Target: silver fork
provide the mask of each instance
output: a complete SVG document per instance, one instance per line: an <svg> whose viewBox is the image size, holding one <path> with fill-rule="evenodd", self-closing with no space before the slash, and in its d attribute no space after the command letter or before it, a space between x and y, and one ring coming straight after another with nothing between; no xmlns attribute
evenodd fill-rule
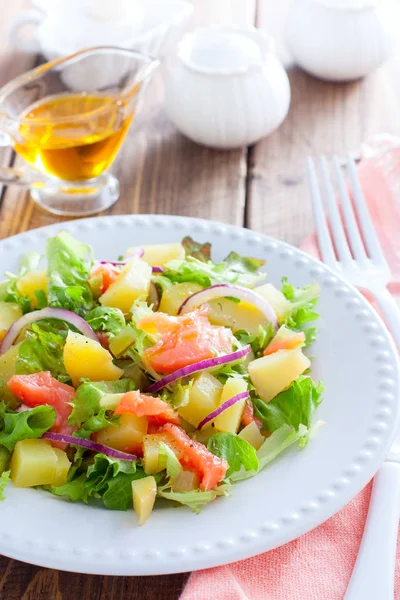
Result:
<svg viewBox="0 0 400 600"><path fill-rule="evenodd" d="M354 203L354 208L348 193L345 179L338 158L333 157L334 184L325 158L320 156L321 190L318 181L317 172L313 159L309 157L307 161L307 170L320 252L324 262L353 285L369 292L377 302L385 318L396 344L400 349L400 310L387 288L390 278L390 270L385 258L366 204L353 159L347 158L346 165ZM375 476L367 520L357 559L344 600L394 600L394 573L398 527L400 512L400 430L398 430L395 440L385 461ZM340 199L341 215L337 201L337 193Z"/></svg>

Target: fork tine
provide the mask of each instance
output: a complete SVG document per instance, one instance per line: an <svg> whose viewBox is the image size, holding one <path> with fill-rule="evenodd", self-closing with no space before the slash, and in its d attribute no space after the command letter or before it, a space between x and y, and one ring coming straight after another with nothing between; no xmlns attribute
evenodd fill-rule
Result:
<svg viewBox="0 0 400 600"><path fill-rule="evenodd" d="M326 219L314 163L313 158L309 157L307 159L307 168L308 180L311 197L314 216L316 227L318 242L322 260L329 266L333 267L337 261L335 255Z"/></svg>
<svg viewBox="0 0 400 600"><path fill-rule="evenodd" d="M355 165L353 159L349 156L347 160L347 167L353 192L354 202L359 221L361 232L362 232L366 247L371 258L388 268L388 266L373 224L366 203L365 199L358 177Z"/></svg>
<svg viewBox="0 0 400 600"><path fill-rule="evenodd" d="M326 204L328 211L332 234L339 260L343 263L350 263L352 259L339 211L326 160L325 157L321 156L320 160L323 177L323 184L325 191Z"/></svg>
<svg viewBox="0 0 400 600"><path fill-rule="evenodd" d="M355 259L361 262L366 262L368 258L361 238L350 197L348 193L345 181L338 157L334 155L333 160L334 167L336 174L342 209L349 240Z"/></svg>

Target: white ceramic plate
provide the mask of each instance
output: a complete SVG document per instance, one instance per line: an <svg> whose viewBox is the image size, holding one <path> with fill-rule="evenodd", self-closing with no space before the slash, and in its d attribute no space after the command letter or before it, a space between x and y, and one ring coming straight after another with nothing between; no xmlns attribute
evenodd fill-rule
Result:
<svg viewBox="0 0 400 600"><path fill-rule="evenodd" d="M0 552L10 557L47 567L80 572L111 575L151 575L193 570L224 564L272 549L293 539L320 524L346 504L374 475L388 449L395 430L398 413L399 367L394 347L380 319L361 295L334 275L322 264L288 245L249 231L209 221L165 216L116 216L70 222L31 231L0 242L0 270L16 271L19 256L28 250L43 252L46 238L63 229L93 246L98 259L115 259L130 245L177 241L187 234L201 241L212 241L214 258L221 259L232 249L242 254L267 259L269 279L278 284L282 275L287 275L292 283L303 285L317 280L321 287L319 338L310 353L316 357L313 364L313 377L322 379L326 387L326 394L317 416L328 423L305 450L290 449L257 477L236 485L231 498L220 498L197 515L184 508L159 508L144 527L137 527L133 511L119 512L69 503L40 491L7 488L6 499L0 506Z"/></svg>

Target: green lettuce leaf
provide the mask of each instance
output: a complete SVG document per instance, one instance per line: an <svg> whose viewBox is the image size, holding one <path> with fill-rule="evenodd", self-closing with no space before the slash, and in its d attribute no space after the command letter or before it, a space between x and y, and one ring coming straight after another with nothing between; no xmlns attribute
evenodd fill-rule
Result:
<svg viewBox="0 0 400 600"><path fill-rule="evenodd" d="M255 449L246 441L235 434L226 432L222 432L211 435L208 444L208 450L217 456L226 460L229 464L229 468L226 474L228 478L234 473L239 471L243 468L247 471L257 471L258 467L258 459Z"/></svg>
<svg viewBox="0 0 400 600"><path fill-rule="evenodd" d="M7 467L9 463L11 455L10 451L4 446L0 446L0 473L1 473L6 470Z"/></svg>
<svg viewBox="0 0 400 600"><path fill-rule="evenodd" d="M308 347L316 338L316 327L309 324L319 318L319 313L314 310L319 298L320 290L319 286L316 284L309 285L303 288L294 286L289 283L285 276L282 280L282 286L281 290L284 295L292 304L292 310L290 316L284 321L288 327L297 331L304 331L306 336L305 347Z"/></svg>
<svg viewBox="0 0 400 600"><path fill-rule="evenodd" d="M85 319L94 331L105 331L110 334L115 335L121 331L126 326L124 315L120 309L106 306L100 306L88 312Z"/></svg>
<svg viewBox="0 0 400 600"><path fill-rule="evenodd" d="M37 269L41 257L37 252L31 251L22 256L20 263L20 267L17 275L10 273L6 273L7 280L0 282L0 301L3 301L17 303L21 308L24 314L31 311L31 302L29 298L22 295L18 288L18 280L29 272ZM47 305L47 301L46 294L42 291L37 294L39 302L38 309Z"/></svg>
<svg viewBox="0 0 400 600"><path fill-rule="evenodd" d="M297 431L301 425L309 429L311 425L314 413L316 409L322 401L322 395L324 388L321 382L315 384L310 377L302 375L289 386L269 402L265 404L260 398L253 398L253 403L256 416L262 421L264 429L268 431L274 431L278 429L283 425L288 425Z"/></svg>
<svg viewBox="0 0 400 600"><path fill-rule="evenodd" d="M283 425L275 431L265 440L260 448L256 453L258 461L258 468L255 470L246 471L243 467L231 476L231 480L236 482L242 480L247 479L254 476L262 470L265 466L271 462L282 452L291 445L300 440L300 434L287 425Z"/></svg>
<svg viewBox="0 0 400 600"><path fill-rule="evenodd" d="M132 504L132 481L146 476L141 466L133 462L114 459L103 454L97 454L94 458L94 463L88 467L87 472L78 475L65 485L57 487L52 487L48 490L55 495L68 497L72 501L81 501L88 503L90 499L101 499L105 507L111 510L127 510Z"/></svg>
<svg viewBox="0 0 400 600"><path fill-rule="evenodd" d="M274 330L272 324L269 323L265 329L260 324L258 334L252 334L243 330L238 331L234 334L237 340L240 342L241 346L251 345L255 357L262 355L262 353L274 336Z"/></svg>
<svg viewBox="0 0 400 600"><path fill-rule="evenodd" d="M190 256L195 258L203 262L208 262L211 258L211 244L208 242L202 244L195 241L189 236L186 236L182 241L182 245L185 249L186 257Z"/></svg>
<svg viewBox="0 0 400 600"><path fill-rule="evenodd" d="M260 259L242 256L232 250L224 260L224 261L229 269L237 273L242 273L240 274L246 275L250 273L257 273L260 268L265 265L266 261Z"/></svg>
<svg viewBox="0 0 400 600"><path fill-rule="evenodd" d="M181 381L177 382L172 391L170 391L166 388L163 389L161 395L161 399L169 404L174 408L177 408L185 406L189 403L190 391L193 385L194 381L192 378L187 384L183 385Z"/></svg>
<svg viewBox="0 0 400 600"><path fill-rule="evenodd" d="M202 508L214 500L219 496L228 495L229 486L225 485L218 486L215 490L207 491L195 490L187 492L173 492L171 488L171 484L167 483L165 486L158 487L157 496L186 506L192 509L194 513L199 513Z"/></svg>
<svg viewBox="0 0 400 600"><path fill-rule="evenodd" d="M118 417L109 416L107 413L107 408L101 406L100 401L107 394L122 394L135 389L134 383L129 379L122 379L112 382L86 382L82 384L77 388L75 396L71 404L73 408L68 420L69 425L81 428L79 435L83 437L87 437L86 432L90 433L101 430L111 424L115 425L118 421Z"/></svg>
<svg viewBox="0 0 400 600"><path fill-rule="evenodd" d="M60 321L49 320L32 323L31 330L26 331L26 337L19 346L18 359L16 363L16 374L29 374L44 371L50 371L53 377L65 383L70 381L70 377L66 371L63 360L63 350L68 330L66 325L64 329Z"/></svg>
<svg viewBox="0 0 400 600"><path fill-rule="evenodd" d="M159 466L166 470L167 476L170 478L175 478L182 471L182 467L176 455L173 451L168 445L163 442L160 442L159 449Z"/></svg>
<svg viewBox="0 0 400 600"><path fill-rule="evenodd" d="M56 413L53 407L46 405L38 406L32 409L22 412L9 411L4 404L0 404L0 444L6 448L10 452L12 452L17 442L24 439L39 438L54 425L56 418Z"/></svg>
<svg viewBox="0 0 400 600"><path fill-rule="evenodd" d="M47 273L49 305L70 310L84 317L93 305L92 294L88 282L93 261L91 247L79 242L66 232L62 232L47 240L46 251L48 266Z"/></svg>
<svg viewBox="0 0 400 600"><path fill-rule="evenodd" d="M3 471L3 472L0 477L0 501L4 501L5 497L4 491L8 484L10 480L10 471Z"/></svg>
<svg viewBox="0 0 400 600"><path fill-rule="evenodd" d="M204 262L189 255L186 260L174 260L169 262L166 266L167 267L163 274L163 278L168 280L173 283L190 282L197 283L203 287L208 287L211 285L221 283L230 283L252 288L265 279L266 275L262 273L256 273L252 268L247 270L242 262L231 259L229 263L224 261L219 263L213 263L212 261Z"/></svg>

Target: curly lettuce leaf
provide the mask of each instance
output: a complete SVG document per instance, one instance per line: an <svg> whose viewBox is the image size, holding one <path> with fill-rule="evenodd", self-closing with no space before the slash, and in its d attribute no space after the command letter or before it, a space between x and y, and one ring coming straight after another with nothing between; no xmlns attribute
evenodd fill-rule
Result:
<svg viewBox="0 0 400 600"><path fill-rule="evenodd" d="M181 243L185 250L186 257L190 256L195 258L203 262L208 262L211 258L211 244L208 242L202 244L195 241L189 235L183 238Z"/></svg>
<svg viewBox="0 0 400 600"><path fill-rule="evenodd" d="M68 330L67 326L64 327L60 321L48 320L44 320L31 324L31 330L26 331L26 336L19 346L18 355L18 359L16 363L16 374L29 374L44 371L50 371L53 377L64 383L70 382L70 377L66 371L63 360L63 351Z"/></svg>
<svg viewBox="0 0 400 600"><path fill-rule="evenodd" d="M224 260L224 261L229 269L237 273L241 273L244 275L251 273L257 273L260 268L265 265L266 261L261 259L246 257L242 256L232 250L228 255Z"/></svg>
<svg viewBox="0 0 400 600"><path fill-rule="evenodd" d="M22 256L20 263L20 267L17 275L10 273L6 273L7 280L0 282L0 301L11 302L18 304L24 314L31 311L31 300L20 292L18 288L18 283L19 279L28 273L37 269L41 257L37 252L31 251ZM40 291L36 294L39 301L37 308L42 308L47 305L47 299L46 294L42 291Z"/></svg>
<svg viewBox="0 0 400 600"><path fill-rule="evenodd" d="M258 334L253 334L243 330L238 331L234 334L237 340L240 342L241 346L251 345L255 357L261 356L264 350L268 345L274 336L274 331L273 327L270 322L265 329L260 324Z"/></svg>
<svg viewBox="0 0 400 600"><path fill-rule="evenodd" d="M4 446L9 452L13 451L15 446L18 441L25 439L39 438L54 425L56 418L56 413L53 407L46 405L38 406L32 409L22 412L9 411L3 403L0 406L0 445Z"/></svg>
<svg viewBox="0 0 400 600"><path fill-rule="evenodd" d="M177 408L185 406L189 403L190 391L193 385L194 381L192 378L187 384L182 384L182 382L178 381L171 391L166 388L163 389L161 395L161 399L169 404L174 408Z"/></svg>
<svg viewBox="0 0 400 600"><path fill-rule="evenodd" d="M225 432L221 432L212 435L209 440L207 446L208 450L218 457L227 461L230 466L226 474L228 478L234 473L239 471L243 468L247 471L257 471L258 467L258 459L254 447L234 433Z"/></svg>
<svg viewBox="0 0 400 600"><path fill-rule="evenodd" d="M301 439L300 433L287 425L283 425L275 431L264 441L262 445L256 453L258 461L258 468L254 470L250 470L246 471L243 467L231 475L231 481L234 482L239 481L253 477L272 461L287 448Z"/></svg>
<svg viewBox="0 0 400 600"><path fill-rule="evenodd" d="M292 304L292 309L291 313L285 321L286 326L297 331L304 331L306 336L305 347L308 347L316 338L316 327L309 324L319 318L319 314L314 310L319 298L320 290L318 284L312 284L303 288L294 286L288 282L287 278L283 276L281 290L284 295Z"/></svg>
<svg viewBox="0 0 400 600"><path fill-rule="evenodd" d="M225 485L219 486L213 490L209 491L194 490L187 492L172 492L171 483L166 484L157 488L157 496L180 504L189 507L194 513L199 513L201 509L214 500L219 496L224 496L228 495L229 486Z"/></svg>
<svg viewBox="0 0 400 600"><path fill-rule="evenodd" d="M85 433L91 433L102 429L112 424L116 423L117 417L110 417L107 413L107 408L101 406L101 400L107 394L123 394L136 388L134 384L130 379L122 379L112 382L86 382L82 384L77 388L75 396L71 404L73 408L68 420L68 425L81 428L79 435L86 437Z"/></svg>
<svg viewBox="0 0 400 600"><path fill-rule="evenodd" d="M322 382L316 384L310 377L302 375L296 380L286 389L281 392L268 403L263 402L260 398L253 398L253 403L256 416L262 421L264 429L268 431L274 431L287 424L297 432L302 425L306 429L304 437L311 426L314 413L322 401L322 396L324 389Z"/></svg>
<svg viewBox="0 0 400 600"><path fill-rule="evenodd" d="M0 477L0 501L4 501L5 497L4 491L8 484L10 480L10 476L11 472L9 470L7 471L3 471L3 472Z"/></svg>
<svg viewBox="0 0 400 600"><path fill-rule="evenodd" d="M166 265L166 269L162 274L163 279L168 280L173 283L191 282L197 283L203 287L208 287L211 285L221 283L229 283L251 288L265 279L266 275L255 271L252 263L250 268L245 264L244 259L240 261L236 259L229 259L229 262L223 261L219 263L213 263L212 261L204 262L189 255L185 260L175 260L171 261Z"/></svg>
<svg viewBox="0 0 400 600"><path fill-rule="evenodd" d="M98 306L87 313L85 319L94 331L104 331L112 335L118 334L126 325L124 315L120 309L106 306Z"/></svg>
<svg viewBox="0 0 400 600"><path fill-rule="evenodd" d="M48 239L46 244L48 293L49 306L67 309L83 317L93 307L93 300L91 291L88 281L93 262L91 247L76 240L67 232L62 232L54 237Z"/></svg>
<svg viewBox="0 0 400 600"><path fill-rule="evenodd" d="M87 472L76 476L73 479L62 486L49 488L50 492L56 495L68 497L72 501L81 501L88 503L90 499L100 499L106 508L112 510L121 510L125 511L132 506L132 481L146 476L142 467L134 462L114 459L103 454L95 455L93 464L88 467Z"/></svg>

